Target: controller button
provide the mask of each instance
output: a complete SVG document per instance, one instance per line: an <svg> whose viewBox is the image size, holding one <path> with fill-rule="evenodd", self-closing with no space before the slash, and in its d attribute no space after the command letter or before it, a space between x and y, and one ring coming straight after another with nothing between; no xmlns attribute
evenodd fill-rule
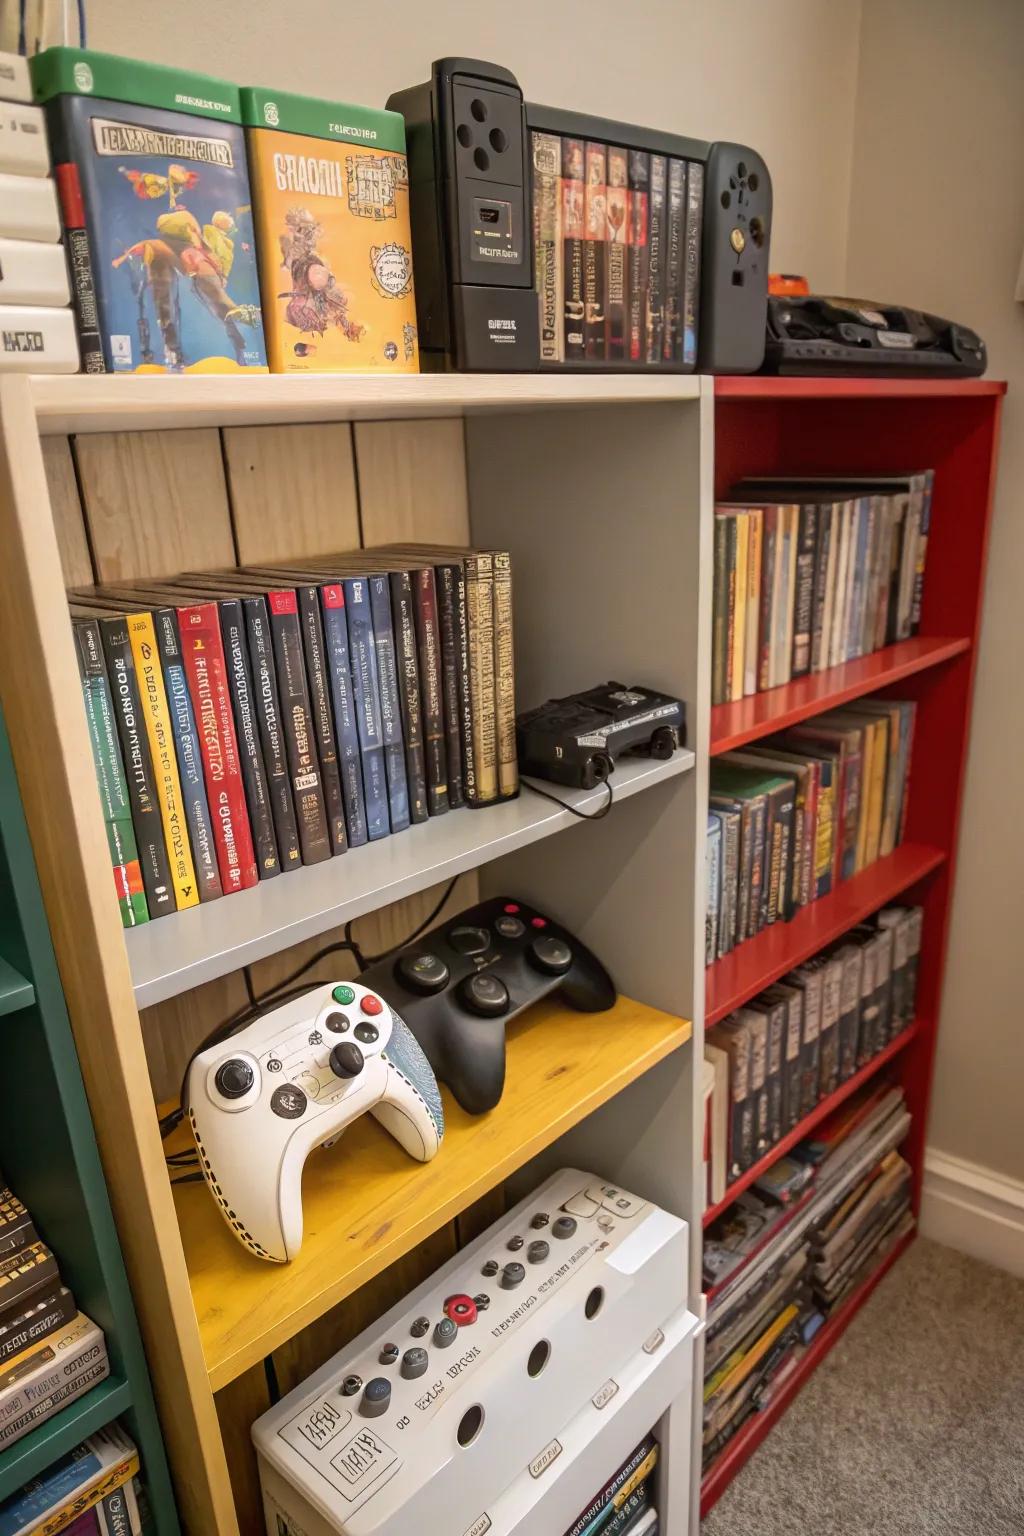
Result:
<svg viewBox="0 0 1024 1536"><path fill-rule="evenodd" d="M544 929L548 926L547 921L544 917L536 916L531 919L531 926L536 929L540 930Z"/></svg>
<svg viewBox="0 0 1024 1536"><path fill-rule="evenodd" d="M503 908L503 912L510 915L514 915L519 913L521 909L519 904L514 902L509 902L504 904Z"/></svg>
<svg viewBox="0 0 1024 1536"><path fill-rule="evenodd" d="M573 1236L577 1228L576 1220L569 1216L559 1216L551 1226L552 1235L559 1240L567 1239Z"/></svg>
<svg viewBox="0 0 1024 1536"><path fill-rule="evenodd" d="M499 916L495 922L495 929L501 937L512 940L520 938L526 931L524 923L517 917L511 916Z"/></svg>
<svg viewBox="0 0 1024 1536"><path fill-rule="evenodd" d="M367 1417L376 1417L382 1415L388 1408L391 1397L391 1384L385 1377L372 1378L365 1386L359 1412Z"/></svg>
<svg viewBox="0 0 1024 1536"><path fill-rule="evenodd" d="M528 1261L532 1264L540 1263L547 1259L550 1251L549 1244L545 1241L539 1240L530 1243L527 1253Z"/></svg>
<svg viewBox="0 0 1024 1536"><path fill-rule="evenodd" d="M540 1230L548 1225L550 1219L548 1213L544 1212L537 1212L531 1219L530 1226L535 1230Z"/></svg>
<svg viewBox="0 0 1024 1536"><path fill-rule="evenodd" d="M460 1327L470 1326L477 1321L477 1311L474 1301L469 1295L459 1293L449 1297L444 1301L443 1309L446 1315Z"/></svg>
<svg viewBox="0 0 1024 1536"><path fill-rule="evenodd" d="M350 1374L344 1378L341 1388L341 1394L344 1396L352 1396L361 1390L363 1384L362 1379L358 1374Z"/></svg>
<svg viewBox="0 0 1024 1536"><path fill-rule="evenodd" d="M479 1313L486 1310L490 1307L490 1298L488 1294L483 1292L475 1294L473 1299Z"/></svg>
<svg viewBox="0 0 1024 1536"><path fill-rule="evenodd" d="M485 954L490 947L490 937L486 929L476 926L457 926L448 933L448 942L457 953L467 956Z"/></svg>
<svg viewBox="0 0 1024 1536"><path fill-rule="evenodd" d="M379 998L372 994L368 994L361 1000L361 1008L363 1013L369 1016L374 1017L380 1015L383 1009L383 1003Z"/></svg>
<svg viewBox="0 0 1024 1536"><path fill-rule="evenodd" d="M341 1042L332 1048L329 1059L331 1069L337 1077L344 1079L354 1078L363 1070L364 1058L358 1046L351 1042Z"/></svg>
<svg viewBox="0 0 1024 1536"><path fill-rule="evenodd" d="M521 1250L524 1244L524 1240L522 1236L517 1234L510 1238L506 1246L509 1251L515 1252Z"/></svg>
<svg viewBox="0 0 1024 1536"><path fill-rule="evenodd" d="M332 994L334 1000L342 1006L350 1006L355 1000L355 991L349 984L340 984L334 987Z"/></svg>
<svg viewBox="0 0 1024 1536"><path fill-rule="evenodd" d="M424 954L406 954L399 959L396 966L397 979L410 990L426 995L435 993L443 989L450 980L450 969L441 958L431 953Z"/></svg>
<svg viewBox="0 0 1024 1536"><path fill-rule="evenodd" d="M404 1352L400 1369L401 1378L409 1380L415 1379L423 1375L427 1368L429 1358L427 1350L420 1347L413 1347Z"/></svg>
<svg viewBox="0 0 1024 1536"><path fill-rule="evenodd" d="M435 1324L432 1337L436 1347L443 1349L448 1347L453 1343L458 1332L458 1326L452 1318L445 1316Z"/></svg>
<svg viewBox="0 0 1024 1536"><path fill-rule="evenodd" d="M410 1331L411 1336L419 1338L425 1335L429 1330L430 1325L428 1317L420 1316L411 1324Z"/></svg>
<svg viewBox="0 0 1024 1536"><path fill-rule="evenodd" d="M513 1289L523 1282L526 1272L524 1266L516 1260L505 1265L501 1273L500 1284L503 1289Z"/></svg>
<svg viewBox="0 0 1024 1536"><path fill-rule="evenodd" d="M562 974L570 969L572 962L572 952L568 944L562 939L552 935L547 935L534 939L530 947L530 952L535 963L542 970L552 974Z"/></svg>
<svg viewBox="0 0 1024 1536"><path fill-rule="evenodd" d="M222 1096L230 1100L234 1100L245 1095L253 1085L255 1077L251 1064L241 1059L230 1059L218 1068L215 1078L216 1088Z"/></svg>
<svg viewBox="0 0 1024 1536"><path fill-rule="evenodd" d="M337 1034L344 1033L350 1028L350 1022L348 1018L345 1014L338 1012L333 1012L327 1016L325 1023L326 1028L331 1032Z"/></svg>
<svg viewBox="0 0 1024 1536"><path fill-rule="evenodd" d="M498 1274L499 1267L498 1263L493 1260L487 1260L481 1268L481 1273L484 1277L491 1278Z"/></svg>
<svg viewBox="0 0 1024 1536"><path fill-rule="evenodd" d="M373 1025L365 1022L361 1022L356 1025L354 1032L356 1039L367 1044L371 1044L379 1039L379 1030Z"/></svg>
<svg viewBox="0 0 1024 1536"><path fill-rule="evenodd" d="M277 1087L271 1097L270 1104L271 1110L278 1116L288 1119L296 1119L302 1116L307 1106L307 1096L297 1085L286 1083Z"/></svg>
<svg viewBox="0 0 1024 1536"><path fill-rule="evenodd" d="M486 972L482 972L466 977L457 990L461 1002L470 1011L482 1017L497 1017L506 1013L510 1005L509 993L503 982L498 977Z"/></svg>
<svg viewBox="0 0 1024 1536"><path fill-rule="evenodd" d="M383 1365L389 1365L393 1364L398 1360L400 1352L399 1348L395 1343L384 1343L379 1354L379 1363Z"/></svg>

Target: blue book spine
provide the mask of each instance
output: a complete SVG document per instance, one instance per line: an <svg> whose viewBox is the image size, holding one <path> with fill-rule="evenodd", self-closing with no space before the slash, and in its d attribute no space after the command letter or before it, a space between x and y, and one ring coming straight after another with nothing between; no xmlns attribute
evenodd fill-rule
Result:
<svg viewBox="0 0 1024 1536"><path fill-rule="evenodd" d="M382 732L392 832L406 829L411 823L404 740L395 652L395 643L389 580L386 575L374 575L369 578L370 601L373 624L381 705Z"/></svg>
<svg viewBox="0 0 1024 1536"><path fill-rule="evenodd" d="M345 607L348 624L350 662L358 735L362 756L365 809L368 837L371 842L389 834L390 829L377 662L368 581L362 576L343 580Z"/></svg>
<svg viewBox="0 0 1024 1536"><path fill-rule="evenodd" d="M181 653L177 615L173 607L155 610L153 617L158 640L174 735L176 753L193 857L201 901L213 899L223 894L203 771L201 748Z"/></svg>
<svg viewBox="0 0 1024 1536"><path fill-rule="evenodd" d="M55 1463L37 1478L27 1484L0 1507L0 1536L17 1536L62 1503L66 1503L102 1470L102 1463L87 1441Z"/></svg>
<svg viewBox="0 0 1024 1536"><path fill-rule="evenodd" d="M368 833L359 735L353 693L353 680L343 585L339 582L320 586L320 596L335 722L336 743L345 813L350 845L355 847L368 843Z"/></svg>

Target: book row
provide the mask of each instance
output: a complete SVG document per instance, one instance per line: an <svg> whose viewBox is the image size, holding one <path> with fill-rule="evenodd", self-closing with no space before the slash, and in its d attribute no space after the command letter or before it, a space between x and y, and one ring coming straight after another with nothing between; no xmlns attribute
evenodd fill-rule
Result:
<svg viewBox="0 0 1024 1536"><path fill-rule="evenodd" d="M775 922L791 920L795 913L894 850L905 834L916 705L912 702L868 699L815 717L782 733L711 760L707 853L706 964L713 962Z"/></svg>
<svg viewBox="0 0 1024 1536"><path fill-rule="evenodd" d="M708 1144L708 1203L715 1206L727 1195L729 1184L758 1162L826 1098L896 1039L914 1018L923 915L921 907L889 907L762 992L708 1032L705 1047L706 1140ZM765 1181L772 1184L776 1170L769 1170Z"/></svg>
<svg viewBox="0 0 1024 1536"><path fill-rule="evenodd" d="M759 1182L742 1196L707 1230L704 1253L704 1278L709 1300L704 1369L703 1436L705 1472L749 1417L767 1409L796 1369L802 1355L824 1324L833 1317L915 1225L910 1206L911 1170L897 1150L911 1123L900 1090L882 1085L867 1088L839 1110L786 1160L802 1181L800 1192L781 1204L778 1187Z"/></svg>
<svg viewBox="0 0 1024 1536"><path fill-rule="evenodd" d="M265 568L237 569L80 589L69 594L83 693L122 921L126 927L253 886L260 880L333 857L462 806L481 808L518 794L511 569L508 554L426 546L391 546Z"/></svg>
<svg viewBox="0 0 1024 1536"><path fill-rule="evenodd" d="M772 478L742 480L716 508L714 534L712 704L730 702L858 658L916 633L920 623L934 475L930 470L906 477Z"/></svg>
<svg viewBox="0 0 1024 1536"><path fill-rule="evenodd" d="M654 1472L659 1456L659 1445L653 1434L648 1434L634 1449L608 1482L594 1497L569 1528L563 1536L631 1536L658 1536L659 1521L654 1502Z"/></svg>
<svg viewBox="0 0 1024 1536"><path fill-rule="evenodd" d="M0 1536L137 1536L151 1528L150 1510L139 1472L139 1458L135 1445L117 1422L85 1440L0 1505Z"/></svg>
<svg viewBox="0 0 1024 1536"><path fill-rule="evenodd" d="M703 164L535 130L532 135L535 272L539 298L541 359L545 362L612 361L647 366L665 363L696 365L703 189Z"/></svg>

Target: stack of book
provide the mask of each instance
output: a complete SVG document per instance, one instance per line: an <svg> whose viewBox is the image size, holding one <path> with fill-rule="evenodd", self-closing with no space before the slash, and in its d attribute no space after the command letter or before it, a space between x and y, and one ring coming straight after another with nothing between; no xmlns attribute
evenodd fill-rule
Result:
<svg viewBox="0 0 1024 1536"><path fill-rule="evenodd" d="M922 908L887 908L763 991L709 1031L705 1042L706 1078L706 1141L708 1148L708 1203L713 1206L724 1198L728 1185L759 1161L821 1102L889 1045L913 1021L923 918Z"/></svg>
<svg viewBox="0 0 1024 1536"><path fill-rule="evenodd" d="M913 702L867 699L818 716L773 737L716 757L711 762L707 857L706 961L708 965L776 921L787 921L798 911L893 850L903 839L908 814L908 788L916 707Z"/></svg>
<svg viewBox="0 0 1024 1536"><path fill-rule="evenodd" d="M712 704L729 702L847 662L916 633L920 620L934 474L930 469L919 474L885 477L783 477L742 480L716 509L714 546Z"/></svg>
<svg viewBox="0 0 1024 1536"><path fill-rule="evenodd" d="M896 1150L911 1122L899 1088L869 1087L835 1113L814 1138L804 1141L785 1162L789 1184L799 1191L787 1204L780 1204L781 1177L760 1181L744 1194L707 1230L704 1252L704 1280L709 1302L705 1354L703 1438L705 1470L751 1415L764 1411L783 1388L817 1332L915 1225L910 1206L910 1168Z"/></svg>
<svg viewBox="0 0 1024 1536"><path fill-rule="evenodd" d="M84 1441L0 1505L0 1536L54 1536L58 1531L67 1536L141 1536L149 1521L145 1495L139 1476L139 1459L136 1447L117 1422Z"/></svg>
<svg viewBox="0 0 1024 1536"><path fill-rule="evenodd" d="M456 808L486 806L517 795L511 570L508 554L426 546L389 546L267 568L233 569L85 588L69 594L82 684L122 923L127 927L240 890L306 864L317 863Z"/></svg>
<svg viewBox="0 0 1024 1536"><path fill-rule="evenodd" d="M652 1476L659 1454L658 1443L652 1434L647 1434L605 1486L599 1491L566 1532L566 1536L628 1536L657 1536L659 1526L658 1515L653 1503L654 1486Z"/></svg>
<svg viewBox="0 0 1024 1536"><path fill-rule="evenodd" d="M96 1324L78 1310L71 1291L63 1284L55 1256L39 1236L31 1216L0 1173L0 1449L12 1444L107 1376L110 1368L103 1333ZM0 1515L0 1533L5 1531Z"/></svg>

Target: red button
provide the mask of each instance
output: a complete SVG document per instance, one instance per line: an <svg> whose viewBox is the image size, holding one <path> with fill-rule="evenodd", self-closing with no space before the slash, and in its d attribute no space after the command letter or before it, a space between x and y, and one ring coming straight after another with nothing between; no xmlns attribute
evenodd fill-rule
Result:
<svg viewBox="0 0 1024 1536"><path fill-rule="evenodd" d="M361 1004L362 1012L370 1016L378 1016L382 1011L383 1005L380 999L371 994L363 998Z"/></svg>
<svg viewBox="0 0 1024 1536"><path fill-rule="evenodd" d="M471 1325L477 1321L477 1307L472 1297L466 1294L458 1293L447 1298L443 1305L443 1309L446 1315L460 1327Z"/></svg>
<svg viewBox="0 0 1024 1536"><path fill-rule="evenodd" d="M518 914L520 910L519 904L512 902L504 904L503 910L506 914L513 915Z"/></svg>
<svg viewBox="0 0 1024 1536"><path fill-rule="evenodd" d="M547 925L547 920L542 917L533 917L531 920L531 925L537 929L544 929Z"/></svg>

